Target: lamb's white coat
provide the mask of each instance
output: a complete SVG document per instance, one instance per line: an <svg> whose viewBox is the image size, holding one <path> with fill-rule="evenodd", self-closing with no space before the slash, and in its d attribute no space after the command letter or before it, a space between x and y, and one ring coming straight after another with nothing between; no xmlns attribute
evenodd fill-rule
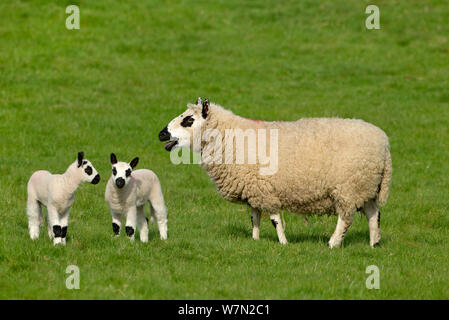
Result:
<svg viewBox="0 0 449 320"><path fill-rule="evenodd" d="M39 229L43 222L42 206L47 207L47 223L48 235L53 241L54 245L61 243L65 245L66 241L66 237L55 236L53 226L59 226L63 229L68 227L69 211L74 202L76 189L84 182L92 182L98 174L96 170L89 161L84 159L82 165L78 167L78 160L70 165L64 174L52 174L48 171L42 170L34 172L29 181L27 187L28 194L27 209L28 222L30 238L34 240L39 237ZM89 165L92 169L92 173L89 175L84 171Z"/></svg>
<svg viewBox="0 0 449 320"><path fill-rule="evenodd" d="M140 239L143 243L148 241L148 223L144 211L144 207L147 202L150 202L151 221L156 220L160 234L160 238L164 240L167 239L167 214L161 187L160 182L157 176L153 171L146 169L140 169L132 172L131 175L123 188L118 188L115 183L113 175L109 180L106 187L105 198L109 205L112 217L112 224L116 223L120 229L123 217L126 217L126 227L133 227L133 233L130 237L134 240L134 229L138 228L140 235ZM119 172L121 167L125 168L129 165L124 162L118 162L115 166L119 168Z"/></svg>

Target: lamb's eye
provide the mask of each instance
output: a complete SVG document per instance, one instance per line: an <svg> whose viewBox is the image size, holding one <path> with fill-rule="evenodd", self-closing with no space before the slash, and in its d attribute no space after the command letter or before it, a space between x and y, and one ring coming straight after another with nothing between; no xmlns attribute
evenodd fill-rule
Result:
<svg viewBox="0 0 449 320"><path fill-rule="evenodd" d="M112 172L114 176L117 174L117 171L115 167L114 166Z"/></svg>
<svg viewBox="0 0 449 320"><path fill-rule="evenodd" d="M85 169L86 174L91 175L93 171L91 167L89 166L88 165Z"/></svg>
<svg viewBox="0 0 449 320"><path fill-rule="evenodd" d="M126 177L129 177L131 174L131 169L127 169L126 172Z"/></svg>
<svg viewBox="0 0 449 320"><path fill-rule="evenodd" d="M191 127L193 124L195 120L192 116L188 116L184 118L181 123L181 126L186 127Z"/></svg>

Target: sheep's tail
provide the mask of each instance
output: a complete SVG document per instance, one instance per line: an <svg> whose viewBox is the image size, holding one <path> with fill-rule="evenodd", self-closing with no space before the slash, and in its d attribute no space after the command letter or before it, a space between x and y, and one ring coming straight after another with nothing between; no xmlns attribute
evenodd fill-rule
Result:
<svg viewBox="0 0 449 320"><path fill-rule="evenodd" d="M385 204L387 200L389 194L389 190L392 174L392 161L389 146L387 146L386 155L385 154L384 164L384 168L381 182L379 186L378 197L378 202L381 206Z"/></svg>

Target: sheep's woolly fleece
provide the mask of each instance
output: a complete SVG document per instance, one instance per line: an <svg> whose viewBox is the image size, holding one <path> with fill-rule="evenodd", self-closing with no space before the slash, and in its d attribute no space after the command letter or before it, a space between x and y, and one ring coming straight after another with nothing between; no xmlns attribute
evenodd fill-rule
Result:
<svg viewBox="0 0 449 320"><path fill-rule="evenodd" d="M376 199L380 205L384 205L388 197L392 168L388 137L380 128L361 120L333 118L306 118L291 122L280 122L256 121L238 116L218 105L211 104L208 115L202 130L213 129L219 130L223 138L222 145L224 145L225 130L235 128L244 129L278 129L278 171L273 175L259 175L259 164L202 164L204 169L215 183L219 193L226 199L234 202L245 201L252 207L271 214L284 210L295 213L315 214L320 213L337 214L343 216L351 215L370 200Z"/></svg>

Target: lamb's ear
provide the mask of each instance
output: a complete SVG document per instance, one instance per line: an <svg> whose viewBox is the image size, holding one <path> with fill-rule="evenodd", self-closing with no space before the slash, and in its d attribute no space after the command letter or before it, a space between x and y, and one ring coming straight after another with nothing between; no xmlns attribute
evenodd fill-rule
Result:
<svg viewBox="0 0 449 320"><path fill-rule="evenodd" d="M113 153L111 153L110 157L110 161L112 165L116 164L117 163L117 159L115 154Z"/></svg>
<svg viewBox="0 0 449 320"><path fill-rule="evenodd" d="M139 158L137 157L133 159L130 163L131 168L134 169L137 165L139 161Z"/></svg>
<svg viewBox="0 0 449 320"><path fill-rule="evenodd" d="M78 162L78 167L81 167L83 160L84 156L84 152L80 151L82 152L78 152L77 160Z"/></svg>
<svg viewBox="0 0 449 320"><path fill-rule="evenodd" d="M197 102L196 100L196 105L200 105L201 106L202 105L202 101L201 97L198 97Z"/></svg>
<svg viewBox="0 0 449 320"><path fill-rule="evenodd" d="M206 98L203 103L202 106L202 116L205 120L206 119L209 112L209 100Z"/></svg>

